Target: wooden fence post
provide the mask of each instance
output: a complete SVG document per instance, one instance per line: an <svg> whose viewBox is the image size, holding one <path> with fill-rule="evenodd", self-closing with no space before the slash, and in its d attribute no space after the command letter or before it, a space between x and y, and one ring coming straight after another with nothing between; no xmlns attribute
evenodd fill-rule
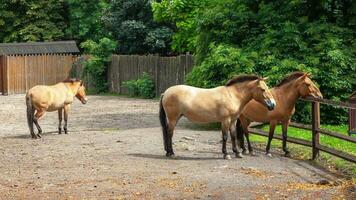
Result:
<svg viewBox="0 0 356 200"><path fill-rule="evenodd" d="M320 106L319 102L312 102L312 152L312 159L314 160L319 154L319 150L318 148L320 140L320 135L317 129L321 128L320 127Z"/></svg>

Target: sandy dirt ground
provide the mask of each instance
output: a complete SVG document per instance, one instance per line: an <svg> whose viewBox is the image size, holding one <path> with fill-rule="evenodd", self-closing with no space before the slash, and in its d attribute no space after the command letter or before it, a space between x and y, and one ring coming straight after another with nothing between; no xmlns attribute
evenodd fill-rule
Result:
<svg viewBox="0 0 356 200"><path fill-rule="evenodd" d="M186 119L181 119L174 136L175 159L167 159L164 155L162 138L158 118L158 101L108 96L89 96L89 102L85 106L76 100L72 107L68 126L69 134L57 135L57 113L48 113L40 122L44 133L41 139L31 140L26 121L24 95L14 95L10 96L0 96L0 199L356 199L356 187L348 182L333 184L341 177L307 161L286 158L275 152L272 158L265 156L260 150L256 157L246 156L241 159L223 160L221 150L221 133L217 131L205 131L194 129ZM322 185L316 183L328 181L332 184Z"/></svg>

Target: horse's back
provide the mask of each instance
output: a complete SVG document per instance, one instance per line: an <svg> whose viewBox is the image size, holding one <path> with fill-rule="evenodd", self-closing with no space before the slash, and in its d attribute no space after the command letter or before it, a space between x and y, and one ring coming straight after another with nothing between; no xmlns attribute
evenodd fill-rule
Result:
<svg viewBox="0 0 356 200"><path fill-rule="evenodd" d="M177 85L169 88L164 92L164 97L172 100L175 99L181 101L193 101L194 99L201 100L202 100L207 97L211 98L217 93L213 91L215 89L216 91L216 88L210 89L199 88L191 86L185 85Z"/></svg>

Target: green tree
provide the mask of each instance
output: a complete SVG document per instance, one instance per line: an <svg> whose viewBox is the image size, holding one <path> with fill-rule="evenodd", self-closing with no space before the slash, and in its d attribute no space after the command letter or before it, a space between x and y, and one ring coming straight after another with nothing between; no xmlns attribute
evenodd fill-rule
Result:
<svg viewBox="0 0 356 200"><path fill-rule="evenodd" d="M66 35L68 38L75 39L79 43L89 39L98 40L106 35L106 38L108 35L104 28L102 19L104 12L108 10L109 4L107 0L66 0L68 8L68 17L69 25L66 31Z"/></svg>
<svg viewBox="0 0 356 200"><path fill-rule="evenodd" d="M196 17L199 12L199 10L203 8L208 5L209 0L162 0L160 1L153 1L152 4L153 15L155 20L159 22L165 22L171 24L174 28L175 31L173 36L172 49L177 52L181 53L190 52L195 52L196 45L197 39L197 22Z"/></svg>
<svg viewBox="0 0 356 200"><path fill-rule="evenodd" d="M107 80L107 71L108 67L111 57L112 52L114 51L117 46L117 44L113 41L108 38L101 38L98 43L92 40L88 40L82 43L81 46L84 49L85 53L90 55L90 58L86 61L85 66L85 71L89 73L93 80L96 90L95 92L99 93L107 91L108 87Z"/></svg>
<svg viewBox="0 0 356 200"><path fill-rule="evenodd" d="M15 42L38 41L48 41L62 39L64 36L64 30L66 27L64 1L62 0L4 0L4 2L0 3L0 41L5 42Z"/></svg>
<svg viewBox="0 0 356 200"><path fill-rule="evenodd" d="M271 86L275 85L282 77L291 72L299 70L312 72L313 78L319 85L325 98L345 101L356 87L355 52L355 22L354 13L355 3L349 0L323 1L298 1L285 1L281 0L273 1L261 0L257 1L211 0L195 15L195 26L197 42L195 48L195 53L198 60L198 65L187 78L188 84L209 87L220 84L228 79L232 73L240 73L240 66L245 66L236 62L236 67L225 68L231 66L231 53L240 51L249 63L253 63L253 73L270 77ZM345 122L347 115L346 111L330 107L322 106L322 120L331 123ZM309 112L305 106L299 105L295 118L299 121L308 122L305 113ZM217 54L217 47L222 49L218 52L231 52L223 56L219 56L219 61L214 60ZM237 55L236 61L241 60Z"/></svg>
<svg viewBox="0 0 356 200"><path fill-rule="evenodd" d="M107 29L111 32L113 39L118 41L120 45L118 48L118 53L127 54L137 54L154 53L169 54L171 45L171 40L172 30L163 24L154 22L153 19L150 0L114 0L110 2L110 8L104 17L104 21Z"/></svg>

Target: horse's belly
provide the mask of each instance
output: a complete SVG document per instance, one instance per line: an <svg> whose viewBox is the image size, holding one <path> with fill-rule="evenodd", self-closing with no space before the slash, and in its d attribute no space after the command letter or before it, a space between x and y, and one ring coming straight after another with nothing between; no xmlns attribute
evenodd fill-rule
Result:
<svg viewBox="0 0 356 200"><path fill-rule="evenodd" d="M49 112L56 111L64 107L64 104L52 104L48 107L47 111Z"/></svg>
<svg viewBox="0 0 356 200"><path fill-rule="evenodd" d="M186 117L191 121L195 123L206 123L217 122L222 121L218 119L218 118L210 116L209 117L196 115L183 115Z"/></svg>

